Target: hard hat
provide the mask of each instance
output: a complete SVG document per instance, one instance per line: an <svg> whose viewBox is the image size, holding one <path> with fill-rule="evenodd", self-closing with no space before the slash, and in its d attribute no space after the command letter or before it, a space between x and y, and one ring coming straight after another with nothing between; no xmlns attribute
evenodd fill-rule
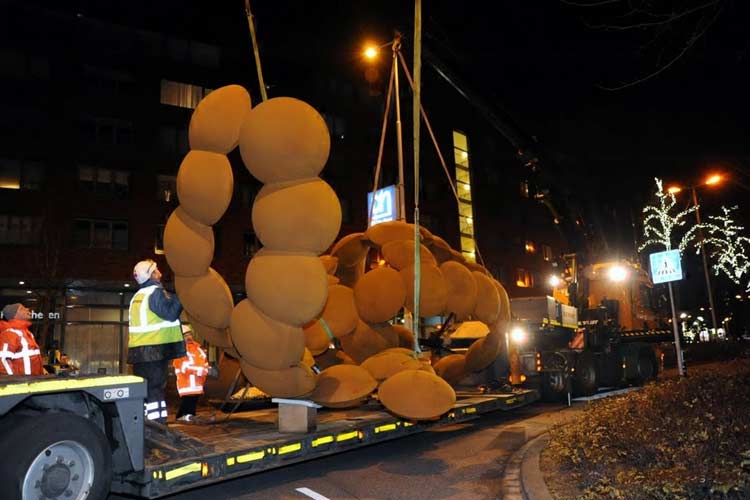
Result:
<svg viewBox="0 0 750 500"><path fill-rule="evenodd" d="M187 324L183 323L184 324L181 324L182 333L183 335L194 332L190 324Z"/></svg>
<svg viewBox="0 0 750 500"><path fill-rule="evenodd" d="M155 261L149 259L141 261L136 264L133 271L133 276L138 284L142 284L149 280L153 272L157 269L157 265Z"/></svg>

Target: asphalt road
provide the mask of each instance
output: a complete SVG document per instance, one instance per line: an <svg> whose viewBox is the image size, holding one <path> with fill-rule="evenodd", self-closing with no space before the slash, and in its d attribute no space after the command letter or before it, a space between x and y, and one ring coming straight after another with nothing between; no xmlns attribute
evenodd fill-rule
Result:
<svg viewBox="0 0 750 500"><path fill-rule="evenodd" d="M439 499L464 500L495 499L500 497L504 467L509 456L529 439L540 433L555 421L557 411L563 406L538 403L532 406L506 413L500 412L483 415L479 420L443 428L397 440L237 479L167 497L173 500L227 500L231 499L254 500L290 499L341 500L358 499L377 500L434 500ZM125 498L111 495L110 500Z"/></svg>

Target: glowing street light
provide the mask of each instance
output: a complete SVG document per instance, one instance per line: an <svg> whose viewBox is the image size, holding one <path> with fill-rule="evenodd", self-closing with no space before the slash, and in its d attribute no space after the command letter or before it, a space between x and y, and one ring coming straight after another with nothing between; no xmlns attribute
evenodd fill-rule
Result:
<svg viewBox="0 0 750 500"><path fill-rule="evenodd" d="M556 275L551 275L548 280L548 284L553 288L557 288L561 283L561 279Z"/></svg>
<svg viewBox="0 0 750 500"><path fill-rule="evenodd" d="M378 49L374 46L367 46L364 51L363 54L367 59L372 60L376 58L378 54Z"/></svg>
<svg viewBox="0 0 750 500"><path fill-rule="evenodd" d="M613 282L622 282L626 280L628 276L628 271L625 267L617 265L610 267L607 273L608 279Z"/></svg>
<svg viewBox="0 0 750 500"><path fill-rule="evenodd" d="M708 177L705 181L705 185L714 185L720 183L723 179L723 177L719 174L712 174L712 175Z"/></svg>

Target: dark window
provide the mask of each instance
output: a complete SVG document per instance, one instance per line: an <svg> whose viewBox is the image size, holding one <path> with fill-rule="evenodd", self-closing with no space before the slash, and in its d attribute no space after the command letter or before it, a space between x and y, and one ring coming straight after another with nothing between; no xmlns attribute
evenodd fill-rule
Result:
<svg viewBox="0 0 750 500"><path fill-rule="evenodd" d="M76 247L83 248L96 248L122 250L127 250L128 246L128 223L124 221L115 221L95 219L75 219L73 225L73 242Z"/></svg>
<svg viewBox="0 0 750 500"><path fill-rule="evenodd" d="M522 198L529 198L529 184L528 180L521 180L520 183L520 194Z"/></svg>
<svg viewBox="0 0 750 500"><path fill-rule="evenodd" d="M133 130L132 123L128 121L111 118L84 118L79 121L79 134L82 141L89 142L95 142L102 145L128 145L133 143Z"/></svg>
<svg viewBox="0 0 750 500"><path fill-rule="evenodd" d="M216 68L219 64L219 60L220 52L219 48L215 46L193 41L190 44L190 50L192 62L198 65L211 68Z"/></svg>
<svg viewBox="0 0 750 500"><path fill-rule="evenodd" d="M168 203L177 201L176 176L158 175L157 182L158 185L157 190L157 199Z"/></svg>
<svg viewBox="0 0 750 500"><path fill-rule="evenodd" d="M351 214L351 204L349 200L341 198L340 203L342 215L342 223L350 223L352 219Z"/></svg>
<svg viewBox="0 0 750 500"><path fill-rule="evenodd" d="M109 169L88 165L79 165L79 183L82 189L102 195L114 196L124 198L128 196L129 190L130 173L126 171Z"/></svg>
<svg viewBox="0 0 750 500"><path fill-rule="evenodd" d="M41 217L30 216L0 215L0 244L19 245L38 243L40 234L41 222Z"/></svg>
<svg viewBox="0 0 750 500"><path fill-rule="evenodd" d="M170 154L177 154L177 145L178 141L177 136L177 131L176 127L169 125L161 125L160 128L160 147L162 152Z"/></svg>
<svg viewBox="0 0 750 500"><path fill-rule="evenodd" d="M164 237L165 225L157 225L156 230L154 249L154 253L160 255L164 254Z"/></svg>

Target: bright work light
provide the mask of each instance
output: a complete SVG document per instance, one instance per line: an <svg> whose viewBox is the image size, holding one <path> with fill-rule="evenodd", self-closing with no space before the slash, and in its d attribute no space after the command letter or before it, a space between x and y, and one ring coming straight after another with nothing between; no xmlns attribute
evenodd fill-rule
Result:
<svg viewBox="0 0 750 500"><path fill-rule="evenodd" d="M608 269L608 280L615 282L621 282L626 280L628 276L628 271L625 267L617 265L612 267Z"/></svg>
<svg viewBox="0 0 750 500"><path fill-rule="evenodd" d="M525 342L527 335L526 331L520 327L516 327L511 330L510 336L511 334L511 339L514 343L519 344Z"/></svg>

